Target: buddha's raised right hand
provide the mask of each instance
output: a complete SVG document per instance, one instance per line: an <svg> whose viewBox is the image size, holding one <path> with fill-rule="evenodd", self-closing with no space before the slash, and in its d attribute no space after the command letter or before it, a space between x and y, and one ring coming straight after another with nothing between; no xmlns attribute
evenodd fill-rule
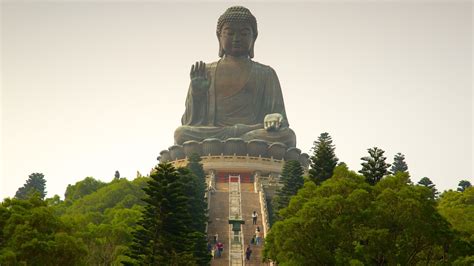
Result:
<svg viewBox="0 0 474 266"><path fill-rule="evenodd" d="M208 74L206 70L206 65L204 62L200 61L192 65L190 73L191 82L192 90L193 94L201 94L207 92L210 86L210 80L208 76Z"/></svg>

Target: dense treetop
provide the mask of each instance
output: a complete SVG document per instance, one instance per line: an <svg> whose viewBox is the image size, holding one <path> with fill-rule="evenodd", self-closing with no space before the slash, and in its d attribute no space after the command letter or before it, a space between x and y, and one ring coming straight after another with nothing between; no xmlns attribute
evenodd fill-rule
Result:
<svg viewBox="0 0 474 266"><path fill-rule="evenodd" d="M303 170L298 161L288 161L282 170L281 187L273 201L268 202L270 217L275 211L278 215L265 241L265 257L284 265L474 265L474 189L468 180L460 180L458 189L438 193L435 184L426 176L414 185L410 180L403 154L396 154L391 174L383 150L376 148L369 149L369 156L363 157L361 175L351 170L343 162L336 166L338 160L334 153L335 147L329 134L323 133L316 142L309 176L303 176ZM116 173L109 183L89 177L67 187L64 200L57 195L46 199L46 179L42 173L32 173L13 198L7 198L0 205L0 265L70 265L169 264L207 265L210 259L206 247L206 233L207 211L205 174L199 156L192 155L186 168L175 168L168 164L159 165L148 177L138 173L135 179L130 181Z"/></svg>
<svg viewBox="0 0 474 266"><path fill-rule="evenodd" d="M44 175L41 173L32 173L29 177L24 185L18 189L15 195L16 198L21 199L27 199L33 195L31 194L33 194L37 193L42 200L46 195L46 180L44 179Z"/></svg>
<svg viewBox="0 0 474 266"><path fill-rule="evenodd" d="M409 265L433 263L440 264L471 261L469 256L474 250L472 244L460 238L447 221L437 210L435 200L430 189L423 186L412 185L406 173L398 173L393 176L387 176L372 186L366 182L366 178L348 170L344 164L337 167L332 177L318 186L311 182L306 182L303 188L292 198L288 207L280 211L282 219L274 224L266 240L265 249L265 256L283 265L394 265Z"/></svg>

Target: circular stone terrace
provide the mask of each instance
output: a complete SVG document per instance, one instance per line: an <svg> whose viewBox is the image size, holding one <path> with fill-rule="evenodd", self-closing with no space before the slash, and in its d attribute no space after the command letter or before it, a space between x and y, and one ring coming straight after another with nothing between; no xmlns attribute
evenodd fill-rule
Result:
<svg viewBox="0 0 474 266"><path fill-rule="evenodd" d="M307 169L309 165L309 156L305 153L301 153L301 150L295 147L288 148L285 144L277 142L271 143L261 140L257 140L245 141L239 138L231 138L224 141L214 138L206 139L201 142L195 141L188 141L180 145L172 145L169 149L161 151L158 160L161 162L171 162L175 167L185 166L187 163L187 157L194 153L201 156L203 166L206 173L212 170L219 171L233 171L237 172L250 170L254 172L258 171L264 173L280 173L285 161L294 160L299 161L304 169Z"/></svg>

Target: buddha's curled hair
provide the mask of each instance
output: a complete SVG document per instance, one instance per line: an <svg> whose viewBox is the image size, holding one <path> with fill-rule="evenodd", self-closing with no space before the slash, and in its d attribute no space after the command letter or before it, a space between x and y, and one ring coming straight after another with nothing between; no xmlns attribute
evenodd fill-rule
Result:
<svg viewBox="0 0 474 266"><path fill-rule="evenodd" d="M216 30L217 36L220 36L223 25L227 22L248 22L251 26L253 31L254 39L256 39L258 34L257 28L257 24L256 19L250 11L250 10L242 6L234 6L229 8L219 17Z"/></svg>

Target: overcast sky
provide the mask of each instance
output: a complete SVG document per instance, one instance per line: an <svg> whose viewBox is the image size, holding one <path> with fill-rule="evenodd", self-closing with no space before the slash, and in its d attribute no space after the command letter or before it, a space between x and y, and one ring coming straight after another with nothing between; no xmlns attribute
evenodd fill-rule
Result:
<svg viewBox="0 0 474 266"><path fill-rule="evenodd" d="M154 166L160 151L173 145L173 130L179 126L189 82L190 65L198 60L212 62L218 59L218 46L215 30L217 19L232 3L94 2L33 2L3 1L1 15L1 58L2 68L1 113L1 167L0 198L11 197L33 172L42 172L47 180L48 197L58 193L63 198L66 187L89 176L109 182L117 169L123 177L134 178L138 169L144 175ZM360 170L361 157L366 156L368 148L376 146L385 150L390 164L398 151L405 155L413 182L427 175L441 190L455 188L460 179L469 179L472 183L473 169L472 16L473 9L471 1L439 2L402 2L351 1L335 3L325 2L291 4L287 3L244 2L257 18L259 34L256 44L254 60L273 67L280 79L289 121L297 136L297 147L308 153L321 132L330 132L336 146L336 155L353 170Z"/></svg>

